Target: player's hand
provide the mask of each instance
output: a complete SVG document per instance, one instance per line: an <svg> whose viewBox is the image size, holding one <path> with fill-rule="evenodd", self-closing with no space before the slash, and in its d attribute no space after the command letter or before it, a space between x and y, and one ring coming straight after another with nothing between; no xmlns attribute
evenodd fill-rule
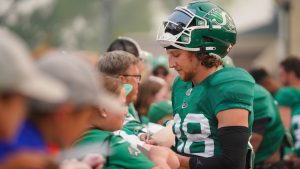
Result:
<svg viewBox="0 0 300 169"><path fill-rule="evenodd" d="M174 121L172 120L171 120L166 124L168 125L164 128L160 130L152 135L150 140L154 140L152 141L156 144L155 145L165 146L163 147L168 147L170 148L173 144L174 146L175 140L175 136L172 131L172 126L174 125Z"/></svg>
<svg viewBox="0 0 300 169"><path fill-rule="evenodd" d="M165 148L169 153L167 162L171 169L178 169L180 167L180 163L178 158L175 152L174 152L169 148Z"/></svg>
<svg viewBox="0 0 300 169"><path fill-rule="evenodd" d="M169 152L162 147L156 146L152 146L149 152L149 157L155 164L161 168L166 169L170 169L170 168L167 163Z"/></svg>

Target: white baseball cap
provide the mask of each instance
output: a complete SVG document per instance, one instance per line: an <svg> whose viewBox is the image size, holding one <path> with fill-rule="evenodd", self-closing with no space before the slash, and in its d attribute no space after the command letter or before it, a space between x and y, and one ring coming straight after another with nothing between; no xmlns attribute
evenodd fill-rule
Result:
<svg viewBox="0 0 300 169"><path fill-rule="evenodd" d="M113 112L124 111L124 108L118 100L118 99L108 94L108 93L104 88L101 83L102 79L100 75L96 70L89 62L79 55L74 52L62 51L55 50L48 53L40 59L37 63L38 68L45 73L66 85L69 95L68 100L72 103L79 105L88 104L86 105L103 106Z"/></svg>
<svg viewBox="0 0 300 169"><path fill-rule="evenodd" d="M5 28L0 27L0 88L0 92L9 92L16 91L22 94L31 98L51 103L59 103L67 99L67 91L64 85L45 75L40 72L35 66L25 45L17 36L13 34Z"/></svg>

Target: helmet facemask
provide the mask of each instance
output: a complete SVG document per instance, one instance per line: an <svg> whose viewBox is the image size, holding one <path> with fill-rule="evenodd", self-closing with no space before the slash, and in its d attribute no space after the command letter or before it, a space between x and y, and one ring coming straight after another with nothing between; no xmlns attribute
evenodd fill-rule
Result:
<svg viewBox="0 0 300 169"><path fill-rule="evenodd" d="M208 29L209 27L205 19L200 17L196 15L188 9L183 7L177 7L170 17L168 21L163 21L163 23L160 28L157 35L157 40L160 41L160 42L163 47L173 46L184 50L193 51L200 51L200 48L186 48L180 45L187 45L191 43L191 34L193 30L198 29ZM195 22L197 17L198 21L200 26L197 26Z"/></svg>

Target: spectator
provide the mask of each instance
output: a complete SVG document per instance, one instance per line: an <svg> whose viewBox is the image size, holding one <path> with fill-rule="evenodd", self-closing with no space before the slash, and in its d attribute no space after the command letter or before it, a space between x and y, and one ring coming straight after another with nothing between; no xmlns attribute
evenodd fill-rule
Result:
<svg viewBox="0 0 300 169"><path fill-rule="evenodd" d="M284 141L285 133L285 128L280 117L279 111L274 99L269 92L260 85L256 84L254 90L254 103L253 107L254 115L253 131L251 139L251 143L253 146L255 153L255 164L254 169L274 169L278 168L283 169L287 169L281 157L282 152L281 152Z"/></svg>
<svg viewBox="0 0 300 169"><path fill-rule="evenodd" d="M141 50L141 49L139 45L134 39L127 37L118 37L117 39L112 42L109 46L107 50L107 52L115 51L118 50L125 51L132 54L133 55L138 58L139 56L140 58Z"/></svg>
<svg viewBox="0 0 300 169"><path fill-rule="evenodd" d="M167 100L162 100L164 101L159 101L155 103L152 104L149 109L148 113L149 121L155 123L161 124L162 125L167 121L173 119L172 114L173 112L172 105L171 101Z"/></svg>
<svg viewBox="0 0 300 169"><path fill-rule="evenodd" d="M17 141L19 145L27 148L36 149L41 151L48 152L54 148L62 149L70 147L75 140L77 138L81 135L88 125L89 118L98 108L99 104L104 105L112 109L118 109L119 105L116 101L112 100L110 96L105 95L104 89L100 87L96 72L88 62L77 56L61 52L51 52L39 60L38 67L45 73L64 84L68 90L68 96L67 100L57 104L53 104L34 99L30 100L29 105L30 114L28 119L24 124Z"/></svg>
<svg viewBox="0 0 300 169"><path fill-rule="evenodd" d="M35 152L22 151L18 146L14 144L17 133L23 121L27 115L27 107L26 103L28 98L40 100L51 103L58 103L65 100L67 97L67 92L64 85L41 73L35 66L26 47L21 40L6 29L0 27L0 37L1 35L0 44L0 168L7 169L13 169L24 168L29 169L33 168L37 169L42 168L48 168L49 164L54 164L51 158L45 155Z"/></svg>
<svg viewBox="0 0 300 169"><path fill-rule="evenodd" d="M79 145L83 145L102 142L101 145L104 146L108 146L106 154L107 154L106 162L103 168L154 168L158 167L165 168L169 168L167 161L170 152L163 148L156 147L150 148L150 152L156 152L154 153L149 153L149 158L143 154L141 150L135 145L131 144L123 139L122 137L113 134L113 132L122 128L124 119L125 117L126 111L117 111L113 112L106 109L106 106L101 106L97 113L94 113L91 119L92 119L91 125L88 130L80 140L78 143ZM109 77L105 77L105 84L106 88L119 98L121 101L124 100L122 93L125 93L122 83L116 78ZM165 154L163 155L158 155L158 153Z"/></svg>
<svg viewBox="0 0 300 169"><path fill-rule="evenodd" d="M133 104L137 99L138 90L138 86L140 85L141 80L141 76L140 71L138 67L139 59L136 58L131 54L127 52L121 51L112 51L114 52L109 52L104 54L100 59L99 61L98 68L100 72L109 76L113 76L119 78L122 82L123 83L127 83L131 85L132 85L132 90L126 98L126 103L129 107L129 116L133 117L135 120L140 121L138 117L138 115Z"/></svg>
<svg viewBox="0 0 300 169"><path fill-rule="evenodd" d="M140 84L138 94L137 101L134 103L142 123L147 124L148 121L149 123L149 119L147 117L147 115L148 111L151 104L162 100L170 99L170 96L169 89L166 82L161 78L153 76L150 76L149 79Z"/></svg>
<svg viewBox="0 0 300 169"><path fill-rule="evenodd" d="M167 83L169 87L169 90L171 90L172 84L176 76L175 72L170 69L169 68L169 64L168 59L167 57L162 55L163 56L159 56L153 59L152 64L152 74L153 76L157 76L165 80Z"/></svg>

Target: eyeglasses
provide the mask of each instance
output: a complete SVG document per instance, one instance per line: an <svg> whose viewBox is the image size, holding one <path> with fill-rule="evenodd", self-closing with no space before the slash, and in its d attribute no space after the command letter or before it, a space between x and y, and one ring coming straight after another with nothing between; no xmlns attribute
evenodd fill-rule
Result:
<svg viewBox="0 0 300 169"><path fill-rule="evenodd" d="M131 75L125 74L121 74L121 76L129 77L133 77L139 80L140 81L141 81L142 75Z"/></svg>

